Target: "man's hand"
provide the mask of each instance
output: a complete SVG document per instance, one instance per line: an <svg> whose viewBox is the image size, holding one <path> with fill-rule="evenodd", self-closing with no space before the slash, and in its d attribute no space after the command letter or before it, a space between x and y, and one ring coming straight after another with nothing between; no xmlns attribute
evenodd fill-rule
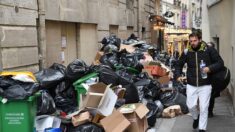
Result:
<svg viewBox="0 0 235 132"><path fill-rule="evenodd" d="M183 77L179 77L178 76L177 81L182 82L183 82L184 78Z"/></svg>
<svg viewBox="0 0 235 132"><path fill-rule="evenodd" d="M203 73L209 73L210 71L209 67L204 67L203 69Z"/></svg>

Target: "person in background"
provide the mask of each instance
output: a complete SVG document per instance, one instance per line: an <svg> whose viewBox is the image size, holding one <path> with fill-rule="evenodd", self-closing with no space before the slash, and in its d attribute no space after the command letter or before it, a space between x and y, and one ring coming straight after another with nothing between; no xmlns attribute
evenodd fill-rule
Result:
<svg viewBox="0 0 235 132"><path fill-rule="evenodd" d="M211 98L210 99L208 110L208 117L210 118L214 116L213 111L215 100L215 91L214 93L215 89L214 91L215 87L212 86ZM215 48L215 44L212 42L208 42L207 45L209 47ZM217 94L216 96L218 96Z"/></svg>
<svg viewBox="0 0 235 132"><path fill-rule="evenodd" d="M227 76L225 76L225 80L222 82L217 81L215 82L212 81L212 89L211 96L209 104L208 113L208 117L210 118L214 116L213 110L214 108L215 98L220 96L220 92L226 88L230 81L230 72L226 67L224 68L228 70L227 72ZM207 45L208 47L215 48L215 44L212 42L208 42ZM223 76L222 74L221 78Z"/></svg>
<svg viewBox="0 0 235 132"><path fill-rule="evenodd" d="M132 40L138 40L138 36L137 38L133 32L128 38L127 41Z"/></svg>
<svg viewBox="0 0 235 132"><path fill-rule="evenodd" d="M187 52L182 52L182 54L177 62L175 70L175 78L179 81L183 81L183 77L181 76L183 67L186 62L187 64L187 84L186 88L187 100L186 100L189 111L191 114L194 121L193 122L193 127L194 129L199 128L199 132L205 132L207 128L208 116L208 112L209 102L211 94L211 90L212 88L210 80L210 74L215 72L225 65L222 59L218 53L214 48L207 48L206 43L202 42L201 36L201 32L193 32L193 33L189 35L189 40L190 44L187 50ZM202 66L200 63L201 61L204 66L203 67L199 67ZM199 103L199 110L198 107L198 101Z"/></svg>

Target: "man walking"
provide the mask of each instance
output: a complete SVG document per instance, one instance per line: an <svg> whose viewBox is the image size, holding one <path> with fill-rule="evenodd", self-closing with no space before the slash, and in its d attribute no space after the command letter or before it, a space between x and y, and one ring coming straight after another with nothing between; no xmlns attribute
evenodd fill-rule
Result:
<svg viewBox="0 0 235 132"><path fill-rule="evenodd" d="M210 79L210 74L219 71L224 65L224 63L222 59L218 53L214 48L207 47L205 43L201 41L201 34L198 32L193 32L193 33L189 35L190 46L183 52L178 61L176 65L175 76L175 77L178 81L182 81L183 78L181 77L182 69L185 63L187 64L187 104L189 111L192 115L194 121L193 123L193 127L194 129L199 128L199 132L205 132L207 127L208 114L208 110L209 102L211 94L211 88L212 90ZM199 110L197 106L197 105L199 104Z"/></svg>

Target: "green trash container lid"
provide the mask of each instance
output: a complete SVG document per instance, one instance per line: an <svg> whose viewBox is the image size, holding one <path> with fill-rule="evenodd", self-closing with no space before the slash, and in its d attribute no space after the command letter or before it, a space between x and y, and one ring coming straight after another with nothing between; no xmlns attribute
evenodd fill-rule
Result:
<svg viewBox="0 0 235 132"><path fill-rule="evenodd" d="M122 65L117 65L115 66L116 70L119 70L125 68L123 69L127 69L127 71L128 71L135 74L139 74L140 72L134 68L132 67L126 67Z"/></svg>
<svg viewBox="0 0 235 132"><path fill-rule="evenodd" d="M83 83L91 78L99 76L98 75L98 73L94 73L96 72L88 74L74 82L73 84L74 88L76 85L79 85Z"/></svg>

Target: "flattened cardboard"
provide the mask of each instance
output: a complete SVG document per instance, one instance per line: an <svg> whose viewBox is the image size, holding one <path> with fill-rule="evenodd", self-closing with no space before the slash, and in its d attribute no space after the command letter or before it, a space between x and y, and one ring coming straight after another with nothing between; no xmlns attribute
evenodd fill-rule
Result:
<svg viewBox="0 0 235 132"><path fill-rule="evenodd" d="M114 111L111 115L106 117L100 121L101 125L104 127L105 131L106 132L121 132L125 130L130 124L130 123L123 115L123 114L118 111Z"/></svg>

